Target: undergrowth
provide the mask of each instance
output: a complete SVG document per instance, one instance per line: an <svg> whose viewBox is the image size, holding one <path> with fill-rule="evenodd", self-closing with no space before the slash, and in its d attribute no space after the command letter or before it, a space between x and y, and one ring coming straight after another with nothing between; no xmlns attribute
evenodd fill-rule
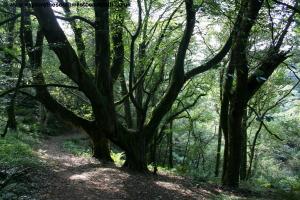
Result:
<svg viewBox="0 0 300 200"><path fill-rule="evenodd" d="M64 149L70 153L76 156L91 157L92 153L92 151L90 145L85 141L81 139L71 139L64 141L63 146Z"/></svg>
<svg viewBox="0 0 300 200"><path fill-rule="evenodd" d="M18 167L24 166L22 167L24 167L28 166L33 167L37 166L41 164L36 156L33 151L32 146L35 142L36 140L29 136L23 135L20 133L12 134L8 135L4 138L0 138L0 158L1 168Z"/></svg>
<svg viewBox="0 0 300 200"><path fill-rule="evenodd" d="M86 139L80 138L73 138L75 139L71 139L64 141L63 146L64 149L68 152L76 156L91 157L92 157L92 150L91 145ZM125 157L124 153L120 152L116 152L113 150L111 150L111 156L116 166L120 167L123 165L125 161Z"/></svg>
<svg viewBox="0 0 300 200"><path fill-rule="evenodd" d="M34 191L36 187L31 180L32 179L31 172L38 168L42 166L42 163L34 152L32 147L38 142L38 139L29 134L17 131L13 133L9 132L9 134L5 137L0 139L0 200L27 199L33 199Z"/></svg>

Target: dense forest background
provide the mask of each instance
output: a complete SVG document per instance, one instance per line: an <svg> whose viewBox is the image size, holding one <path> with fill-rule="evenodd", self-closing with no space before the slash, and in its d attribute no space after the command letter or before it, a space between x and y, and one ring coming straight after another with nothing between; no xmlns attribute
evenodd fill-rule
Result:
<svg viewBox="0 0 300 200"><path fill-rule="evenodd" d="M262 193L267 190L280 191L274 195L279 198L298 199L300 190L300 114L300 78L299 19L300 9L298 0L207 0L176 0L172 1L158 0L88 0L84 1L50 0L1 0L0 5L0 125L1 129L0 148L0 199L13 199L10 185L21 183L16 177L32 168L39 169L47 166L40 161L37 151L54 138L60 141L63 150L78 157L93 157L103 163L113 163L131 172L142 174L170 173L191 178L195 184L206 183L233 189L244 188ZM83 138L67 137L73 134L80 134Z"/></svg>

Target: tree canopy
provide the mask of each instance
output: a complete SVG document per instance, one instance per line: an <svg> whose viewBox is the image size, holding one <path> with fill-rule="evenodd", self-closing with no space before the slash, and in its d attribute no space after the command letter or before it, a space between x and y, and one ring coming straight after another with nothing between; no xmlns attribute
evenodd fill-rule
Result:
<svg viewBox="0 0 300 200"><path fill-rule="evenodd" d="M24 112L30 112L31 126L39 126L38 133L54 124L63 124L64 129L76 128L86 133L91 140L92 156L104 162L113 162L111 150L124 153L124 168L148 174L152 166L155 173L158 166L166 166L191 175L208 179L215 176L219 177L223 186L237 188L241 181L270 176L271 171L283 169L299 182L299 84L299 20L300 8L297 0L278 1L274 0L222 0L177 0L173 1L157 0L90 0L86 1L56 0L9 0L1 3L0 16L0 74L1 78L0 89L3 137L24 124ZM50 114L54 119L48 121ZM39 123L32 119L39 119Z"/></svg>

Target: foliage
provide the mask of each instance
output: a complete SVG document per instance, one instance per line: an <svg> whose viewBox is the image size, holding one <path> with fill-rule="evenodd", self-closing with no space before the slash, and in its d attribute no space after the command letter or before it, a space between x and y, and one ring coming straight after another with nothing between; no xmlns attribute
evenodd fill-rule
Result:
<svg viewBox="0 0 300 200"><path fill-rule="evenodd" d="M19 136L23 133L19 133L19 135L16 134L14 135L10 135L4 138L0 138L0 158L1 168L19 167L24 166L28 166L32 167L40 165L39 164L37 157L33 151L32 147L27 143L32 143L32 142L36 143L36 140L30 137L26 136Z"/></svg>
<svg viewBox="0 0 300 200"><path fill-rule="evenodd" d="M167 113L162 116L159 125L152 130L144 134L145 125L152 119L152 113L166 94L173 80L174 68L179 53L178 49L186 22L184 7L179 1L169 2L164 0L142 1L142 20L139 32L137 3L132 3L127 7L118 7L123 1L115 0L112 4L109 14L109 35L106 39L112 44L106 52L112 52L108 57L109 63L114 63L115 58L124 56L119 77L113 81L112 93L115 99L104 99L111 95L104 94L96 95L100 100L93 105L93 91L76 82L78 70L88 74L85 79L96 79L97 61L105 61L97 55L94 35L96 26L90 26L80 19L69 21L58 20L77 58L82 53L77 43L80 39L85 45L85 57L87 68L82 69L74 63L67 62L71 72L74 69L76 77L70 78L69 68L63 69L66 63L59 63L64 59L68 60L68 54L60 61L53 51L61 43L49 44L44 40L45 45L36 49L43 48L42 65L39 70L45 78L44 83L53 83L71 86L76 88L60 87L47 87L49 94L58 105L67 110L66 114L59 115L62 109L53 108L53 104L47 107L54 110L52 114L30 97L37 95L37 88L24 88L19 91L15 104L15 113L18 124L18 131L9 130L7 137L0 140L0 159L1 167L36 165L38 162L31 148L39 142L38 138L46 135L58 135L67 129L64 122L69 116L82 119L68 122L73 125L77 125L88 132L91 127L75 123L85 121L90 125L101 124L94 132L101 133L112 129L109 123L101 123L114 114L108 108L114 108L116 113L114 125L122 126L126 132L105 134L120 147L139 147L138 139L132 137L139 135L153 135L154 141L149 140L156 149L144 156L149 158L149 169L154 170L154 166L158 166L159 171L169 171L192 177L195 182L209 182L220 183L220 175L215 177L216 158L223 81L236 77L237 73L225 75L231 55L227 54L207 72L186 81L178 91L177 97L167 99L175 99ZM246 186L256 190L275 189L292 199L300 192L300 154L299 75L300 59L299 38L300 33L298 12L284 39L280 51L289 50L289 58L276 69L270 77L265 77L262 71L258 70L260 61L270 54L269 48L274 46L283 30L291 11L284 6L269 2L265 2L251 31L248 40L247 52L249 76L257 73L256 81L263 84L248 103L246 119L247 129L246 151L248 160L246 164L249 168L251 155L253 159ZM185 73L207 62L217 54L233 31L241 4L234 0L222 1L218 0L210 1L194 0L195 7L199 8L196 14L196 24L182 69ZM0 26L0 91L4 93L15 86L20 67L21 41L19 37L20 21L16 20L11 32L7 24ZM75 156L92 157L92 145L85 139L70 139L63 143L64 149ZM94 9L71 7L70 13L56 12L57 15L82 17L94 23ZM4 129L8 121L7 112L13 92L0 98L0 129ZM123 165L126 158L125 153L132 152L127 149L118 150L112 149L110 154L117 166ZM27 65L22 81L23 85L34 84L34 71L30 67L30 56L26 57ZM32 38L35 42L39 26L37 18L31 17ZM238 199L238 197L225 194L217 199ZM124 44L124 52L119 55L116 49ZM0 22L8 16L0 10ZM101 92L106 93L105 84L97 89ZM222 158L224 150L224 139L220 147ZM3 1L4 10L13 11ZM80 31L81 39L74 33ZM222 171L222 159L218 170ZM11 35L13 39L11 46L9 43ZM237 81L233 81L233 88L237 85ZM92 83L107 79L100 78ZM136 84L140 77L142 83ZM289 5L297 1L290 0ZM234 94L234 90L230 90L230 94ZM105 38L100 38L102 44ZM136 31L137 36L131 35ZM127 117L131 119L131 125Z"/></svg>
<svg viewBox="0 0 300 200"><path fill-rule="evenodd" d="M89 142L86 141L86 139L78 138L80 139L71 139L64 141L63 145L64 149L65 149L72 154L77 155L75 156L91 157L92 155L91 147L89 143ZM125 154L121 152L116 152L113 150L111 150L111 156L116 166L120 167L124 164L125 160Z"/></svg>
<svg viewBox="0 0 300 200"><path fill-rule="evenodd" d="M86 141L85 141L81 139L72 139L64 141L63 146L67 151L77 156L91 157L91 148Z"/></svg>
<svg viewBox="0 0 300 200"><path fill-rule="evenodd" d="M0 138L0 199L6 200L19 199L33 199L34 194L36 187L32 181L29 171L30 172L34 171L44 166L32 148L38 143L38 139L26 134L23 132L19 132L17 133L11 134L4 138ZM4 187L1 185L5 183Z"/></svg>
<svg viewBox="0 0 300 200"><path fill-rule="evenodd" d="M116 166L120 167L124 164L125 160L125 154L121 152L114 152L112 149L111 151L111 156Z"/></svg>

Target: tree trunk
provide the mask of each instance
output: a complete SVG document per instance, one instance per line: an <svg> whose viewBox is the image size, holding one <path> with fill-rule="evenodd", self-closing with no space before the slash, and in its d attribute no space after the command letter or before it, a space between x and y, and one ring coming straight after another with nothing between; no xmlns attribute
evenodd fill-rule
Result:
<svg viewBox="0 0 300 200"><path fill-rule="evenodd" d="M254 137L251 147L249 161L249 167L247 173L247 177L245 178L249 179L251 175L252 168L253 162L253 160L255 156L255 149L258 137L260 132L262 128L263 123L261 122L258 129L255 134Z"/></svg>
<svg viewBox="0 0 300 200"><path fill-rule="evenodd" d="M219 171L221 159L221 148L222 132L221 125L219 125L218 134L218 138L217 151L216 160L215 173L215 177L218 177L219 175Z"/></svg>
<svg viewBox="0 0 300 200"><path fill-rule="evenodd" d="M168 136L169 149L168 162L168 167L169 169L173 168L173 123L171 120L170 125L170 132Z"/></svg>
<svg viewBox="0 0 300 200"><path fill-rule="evenodd" d="M99 160L105 162L113 162L113 161L110 155L110 151L109 144L108 140L104 137L94 137L96 138L92 138L93 148L93 157L94 157Z"/></svg>
<svg viewBox="0 0 300 200"><path fill-rule="evenodd" d="M222 127L221 120L222 122L221 112L221 108L220 110L219 123L218 132L218 136L217 151L216 160L215 173L215 177L218 177L219 175L219 171L221 159L221 153L222 135ZM223 100L223 87L224 77L225 71L223 67L220 71L220 79L219 83L220 91L220 102L224 101Z"/></svg>
<svg viewBox="0 0 300 200"><path fill-rule="evenodd" d="M241 148L241 157L240 174L240 178L241 180L245 180L246 179L247 171L247 109L245 109L245 112L243 117L242 128Z"/></svg>
<svg viewBox="0 0 300 200"><path fill-rule="evenodd" d="M157 172L157 147L158 143L157 145L157 134L156 132L153 143L150 148L150 163L152 163L154 169L153 174L156 174Z"/></svg>
<svg viewBox="0 0 300 200"><path fill-rule="evenodd" d="M241 8L237 19L238 29L235 29L233 33L233 43L231 51L230 61L228 67L235 69L236 73L236 85L230 96L230 100L228 116L228 146L227 161L227 165L226 170L224 174L223 185L230 187L239 187L240 170L241 158L242 132L242 125L243 117L247 104L248 98L248 75L249 71L248 66L247 50L248 46L248 41L250 36L250 32L254 24L257 17L259 11L262 5L263 1L253 0L248 1L246 0L241 1Z"/></svg>
<svg viewBox="0 0 300 200"><path fill-rule="evenodd" d="M186 159L188 154L190 141L191 130L189 130L188 134L188 138L187 142L185 146L185 151L183 157L182 165L184 166L186 164L186 160L188 159Z"/></svg>
<svg viewBox="0 0 300 200"><path fill-rule="evenodd" d="M138 132L136 136L137 137L132 137L127 140L127 146L125 152L126 156L126 160L123 166L123 168L128 169L132 171L140 172L144 173L148 173L149 171L147 167L147 155L149 143L146 143L146 141L143 132Z"/></svg>
<svg viewBox="0 0 300 200"><path fill-rule="evenodd" d="M126 151L126 160L123 166L123 167L132 171L146 173L150 172L149 171L147 167L146 157L145 153L137 151L133 152Z"/></svg>
<svg viewBox="0 0 300 200"><path fill-rule="evenodd" d="M126 124L128 128L133 128L132 114L131 111L130 102L128 98L127 97L124 101L123 106L124 104L124 108L125 118ZM124 71L122 68L120 75L121 92L123 96L124 96L128 94L128 92L125 79Z"/></svg>
<svg viewBox="0 0 300 200"><path fill-rule="evenodd" d="M221 90L222 90L221 104L220 115L220 125L222 129L222 132L224 136L224 146L223 161L222 178L222 182L224 182L225 176L227 169L228 165L228 153L229 139L228 134L229 136L228 129L228 122L229 110L230 94L232 87L233 83L234 71L234 66L230 65L228 65L225 75L226 76L222 78L224 83L222 84L224 84Z"/></svg>
<svg viewBox="0 0 300 200"><path fill-rule="evenodd" d="M225 173L223 185L231 187L238 187L239 183L240 168L241 156L241 126L242 118L243 114L241 109L238 109L238 106L233 106L230 110L231 115L229 119L229 141L227 159L228 165Z"/></svg>

